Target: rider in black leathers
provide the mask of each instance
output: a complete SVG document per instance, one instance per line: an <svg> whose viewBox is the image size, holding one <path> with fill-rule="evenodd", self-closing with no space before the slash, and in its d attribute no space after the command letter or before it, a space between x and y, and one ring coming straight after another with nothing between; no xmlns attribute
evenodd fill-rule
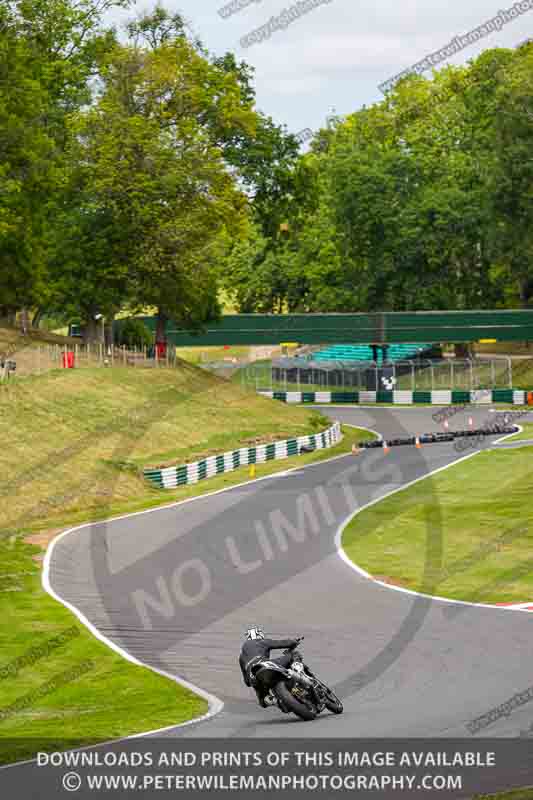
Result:
<svg viewBox="0 0 533 800"><path fill-rule="evenodd" d="M256 685L253 672L261 661L269 659L271 650L276 649L285 649L294 650L302 639L273 639L265 638L263 631L258 626L246 630L246 638L239 657L239 663L246 686L254 688L259 704L264 708L269 707L265 700L268 691L264 692L261 687ZM292 652L271 660L286 668L292 663Z"/></svg>

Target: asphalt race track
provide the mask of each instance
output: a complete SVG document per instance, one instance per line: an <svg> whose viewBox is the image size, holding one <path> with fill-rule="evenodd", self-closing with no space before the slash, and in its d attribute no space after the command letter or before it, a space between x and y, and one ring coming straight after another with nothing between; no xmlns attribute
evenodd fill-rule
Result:
<svg viewBox="0 0 533 800"><path fill-rule="evenodd" d="M338 458L174 506L80 529L63 537L55 545L50 564L50 583L55 593L81 612L105 637L141 661L197 685L225 702L222 712L198 724L166 730L166 736L279 737L296 736L317 737L470 737L465 724L533 684L533 615L521 611L445 603L405 593L372 582L345 563L336 552L335 533L356 509L414 480L477 451L457 452L451 442L422 448L398 447L385 454L379 449ZM303 652L310 665L342 697L346 710L340 718L326 713L309 725L271 709L261 710L241 680L237 659L243 630L252 623L261 623L272 636L306 635ZM437 408L322 408L332 419L377 430L383 437L443 430L431 420ZM526 704L479 735L516 736L533 722L533 708ZM450 430L468 427L468 417L473 415L476 428L494 417L487 408L468 409L450 419ZM427 564L440 558L447 531L427 530Z"/></svg>

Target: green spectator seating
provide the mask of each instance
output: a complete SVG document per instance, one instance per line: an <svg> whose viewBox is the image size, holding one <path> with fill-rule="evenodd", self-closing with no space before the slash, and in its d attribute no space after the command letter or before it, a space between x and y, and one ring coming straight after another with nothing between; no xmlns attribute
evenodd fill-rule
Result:
<svg viewBox="0 0 533 800"><path fill-rule="evenodd" d="M373 352L372 347L368 345L346 344L332 345L323 350L313 353L311 358L315 361L373 361ZM426 344L392 344L387 347L387 361L392 362L413 359L418 357L431 350L432 345ZM383 359L383 351L381 347L377 347L378 363L382 363Z"/></svg>

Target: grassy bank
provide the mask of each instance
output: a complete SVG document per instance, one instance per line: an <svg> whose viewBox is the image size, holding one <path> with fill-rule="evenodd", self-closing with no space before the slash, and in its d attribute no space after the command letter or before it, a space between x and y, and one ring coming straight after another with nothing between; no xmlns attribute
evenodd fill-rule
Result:
<svg viewBox="0 0 533 800"><path fill-rule="evenodd" d="M343 544L348 556L372 575L417 591L475 602L519 602L533 599L533 565L530 560L533 541L533 511L531 497L533 493L532 447L518 449L483 452L395 494L358 514L344 531Z"/></svg>
<svg viewBox="0 0 533 800"><path fill-rule="evenodd" d="M186 363L181 370L92 369L60 371L0 387L0 430L3 440L0 462L4 477L0 532L0 635L2 642L0 661L0 761L18 760L41 750L62 749L179 723L206 712L205 701L145 668L132 665L97 641L65 608L50 598L41 588L42 547L58 532L69 525L155 506L229 486L248 479L246 468L191 486L165 492L151 487L142 477L141 468L148 463L189 460L247 444L309 433L327 424L312 409L290 407L255 396ZM256 467L258 478L294 465L327 458L350 448L352 442L370 434L348 428L343 442L333 449ZM56 636L72 631L58 646Z"/></svg>
<svg viewBox="0 0 533 800"><path fill-rule="evenodd" d="M20 352L29 347L46 344L74 344L79 340L64 336L57 335L43 330L29 329L27 335L23 335L21 331L16 328L9 326L0 324L0 354L7 354Z"/></svg>
<svg viewBox="0 0 533 800"><path fill-rule="evenodd" d="M41 377L32 377L0 387L0 433L3 444L0 454L0 468L9 478L1 491L10 500L0 508L0 528L14 533L31 531L74 521L88 513L96 517L118 512L154 498L141 475L141 466L160 462L190 460L239 446L313 432L317 426L315 413L311 409L290 408L243 391L229 383L185 363L182 369L138 370L117 367L113 369L58 370Z"/></svg>

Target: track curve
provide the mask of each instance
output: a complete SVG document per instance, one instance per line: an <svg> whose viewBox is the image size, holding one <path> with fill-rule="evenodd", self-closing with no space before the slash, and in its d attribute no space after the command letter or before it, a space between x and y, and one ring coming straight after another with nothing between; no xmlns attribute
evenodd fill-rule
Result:
<svg viewBox="0 0 533 800"><path fill-rule="evenodd" d="M49 561L49 582L56 595L84 616L99 634L141 662L196 685L225 702L220 714L195 725L167 729L166 736L431 737L468 736L465 723L531 685L532 617L524 612L487 608L444 604L436 600L400 593L373 582L351 569L338 555L334 536L356 505L360 507L462 458L449 443L422 448L399 447L386 456L380 451L367 451L357 458L344 456L175 505L101 524L83 527L55 542ZM302 730L301 723L271 710L260 710L241 681L237 660L242 632L252 622L261 622L272 635L306 635L305 656L314 670L340 693L346 710L342 716L323 715ZM385 437L426 432L439 428L431 418L437 409L333 408L320 409L334 419L379 431ZM525 706L490 727L490 735L515 735L530 724L533 710ZM474 416L476 425L487 419L488 409L471 409L453 418L450 428L468 428L467 416Z"/></svg>

